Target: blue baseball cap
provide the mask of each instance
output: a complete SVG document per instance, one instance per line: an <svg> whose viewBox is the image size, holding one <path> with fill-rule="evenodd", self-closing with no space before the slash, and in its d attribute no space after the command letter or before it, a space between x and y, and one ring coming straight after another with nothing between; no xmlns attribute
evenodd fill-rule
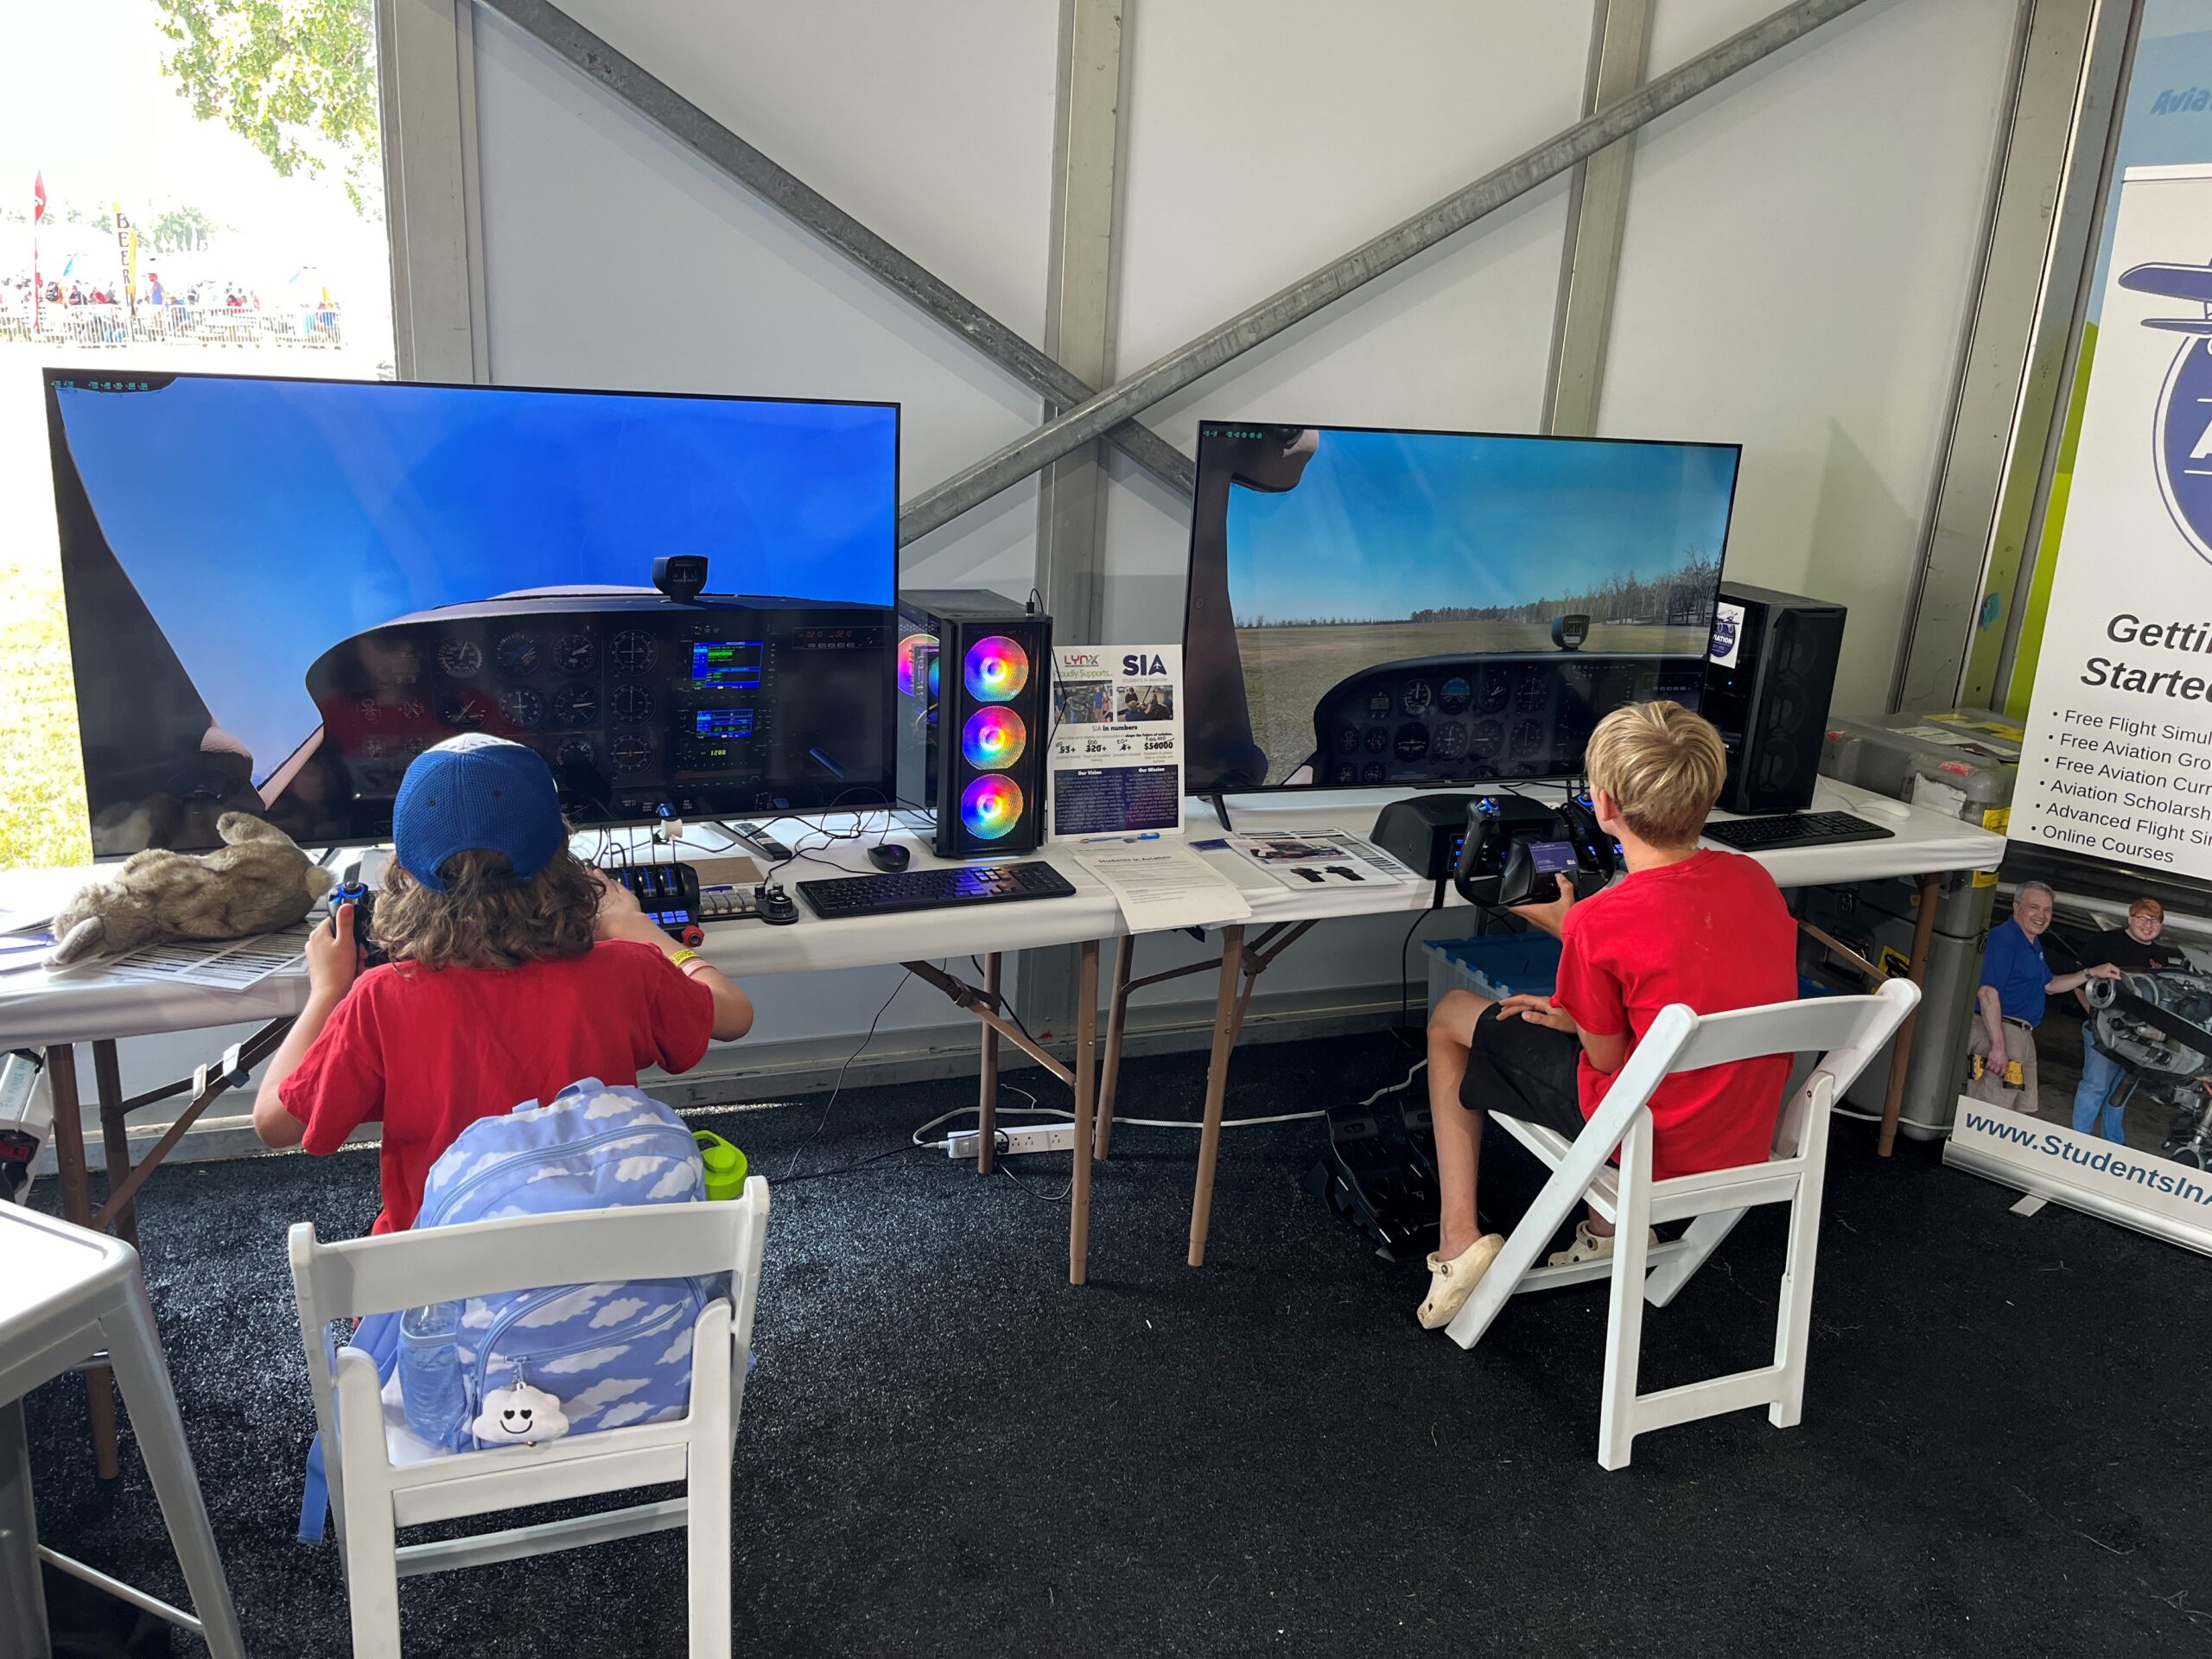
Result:
<svg viewBox="0 0 2212 1659"><path fill-rule="evenodd" d="M521 744L481 734L468 734L442 741L413 760L404 774L394 807L394 854L397 861L422 887L445 891L441 867L457 852L482 849L505 855L518 879L532 878L564 846L568 837L552 774L543 757Z"/></svg>

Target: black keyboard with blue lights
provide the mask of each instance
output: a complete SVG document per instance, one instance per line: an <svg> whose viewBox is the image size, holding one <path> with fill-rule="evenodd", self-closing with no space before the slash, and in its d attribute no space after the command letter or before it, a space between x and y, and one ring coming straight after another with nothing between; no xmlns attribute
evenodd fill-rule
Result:
<svg viewBox="0 0 2212 1659"><path fill-rule="evenodd" d="M1051 865L1039 861L992 865L911 869L896 873L808 880L797 882L798 891L818 918L830 920L1028 899L1073 896L1075 887Z"/></svg>
<svg viewBox="0 0 2212 1659"><path fill-rule="evenodd" d="M1744 852L1770 852L1891 838L1895 832L1842 812L1782 814L1708 822L1701 833L1707 840Z"/></svg>

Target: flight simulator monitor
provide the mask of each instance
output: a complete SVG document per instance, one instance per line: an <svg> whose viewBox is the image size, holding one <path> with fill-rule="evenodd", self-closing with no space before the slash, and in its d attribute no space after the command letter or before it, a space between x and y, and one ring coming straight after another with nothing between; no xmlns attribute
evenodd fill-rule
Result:
<svg viewBox="0 0 2212 1659"><path fill-rule="evenodd" d="M78 712L95 853L213 846L222 811L251 811L310 844L382 839L406 761L442 738L481 730L531 744L551 764L572 819L601 824L672 814L706 817L890 798L899 414L897 405L143 372L105 367L48 371L46 391ZM655 556L706 555L712 592L683 604L652 588Z"/></svg>
<svg viewBox="0 0 2212 1659"><path fill-rule="evenodd" d="M1198 794L1279 787L1453 784L1573 774L1596 720L1624 702L1666 696L1695 706L1708 647L1740 455L1738 445L1595 440L1203 421L1185 617L1187 788Z"/></svg>

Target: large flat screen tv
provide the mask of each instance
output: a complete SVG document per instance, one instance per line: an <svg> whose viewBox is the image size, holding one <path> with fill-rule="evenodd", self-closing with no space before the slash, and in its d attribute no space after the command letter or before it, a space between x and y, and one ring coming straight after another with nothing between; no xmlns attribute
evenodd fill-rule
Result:
<svg viewBox="0 0 2212 1659"><path fill-rule="evenodd" d="M48 371L46 392L78 710L96 854L213 845L222 810L251 810L310 843L380 838L405 760L455 731L486 730L532 744L554 765L568 810L582 822L827 804L840 796L889 798L899 411L895 404L138 372L122 366ZM682 607L652 591L652 560L663 554L705 554L715 597Z"/></svg>
<svg viewBox="0 0 2212 1659"><path fill-rule="evenodd" d="M1741 450L1735 444L1637 442L1207 421L1201 423L1185 623L1187 779L1193 794L1279 787L1451 784L1571 774L1595 720L1620 702L1663 695L1694 704L1710 637Z"/></svg>

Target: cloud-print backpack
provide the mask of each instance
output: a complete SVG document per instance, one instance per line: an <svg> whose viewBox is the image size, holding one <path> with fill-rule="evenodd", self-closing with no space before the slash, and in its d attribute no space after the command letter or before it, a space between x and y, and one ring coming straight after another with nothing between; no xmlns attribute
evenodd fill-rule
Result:
<svg viewBox="0 0 2212 1659"><path fill-rule="evenodd" d="M472 1431L488 1393L524 1383L556 1397L571 1434L679 1416L690 1403L693 1326L709 1300L727 1292L726 1276L560 1286L486 1295L410 1312L400 1322L397 1373L410 1428L424 1439L456 1451L486 1445ZM694 1138L668 1107L640 1091L587 1078L570 1085L550 1103L476 1121L439 1157L429 1173L416 1229L610 1207L704 1202L703 1169Z"/></svg>

